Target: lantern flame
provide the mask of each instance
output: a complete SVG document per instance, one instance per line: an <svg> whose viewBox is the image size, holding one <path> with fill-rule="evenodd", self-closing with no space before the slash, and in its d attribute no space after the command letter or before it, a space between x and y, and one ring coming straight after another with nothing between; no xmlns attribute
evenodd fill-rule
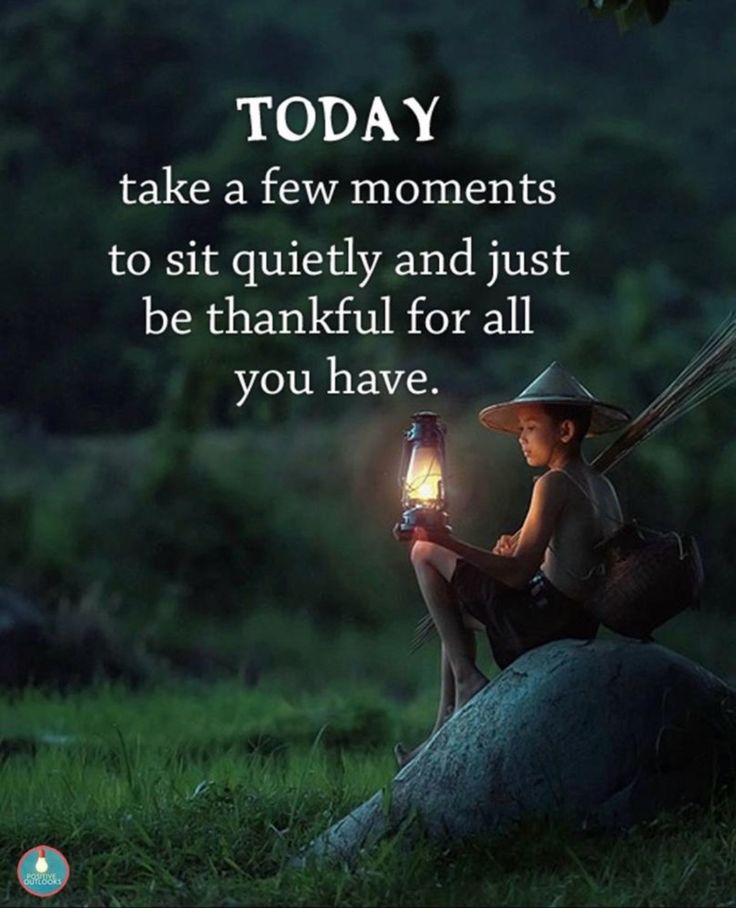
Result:
<svg viewBox="0 0 736 908"><path fill-rule="evenodd" d="M407 499L427 503L440 502L443 496L442 491L443 481L441 465L434 448L430 447L415 447L412 452L405 482L405 495Z"/></svg>

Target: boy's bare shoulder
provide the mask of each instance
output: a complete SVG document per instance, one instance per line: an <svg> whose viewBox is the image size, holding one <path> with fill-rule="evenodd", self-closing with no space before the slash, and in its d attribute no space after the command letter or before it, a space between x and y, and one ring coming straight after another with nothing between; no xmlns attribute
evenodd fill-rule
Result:
<svg viewBox="0 0 736 908"><path fill-rule="evenodd" d="M569 481L561 470L552 469L537 477L535 481L535 489L537 493L546 497L554 498L562 500L567 496L569 489Z"/></svg>
<svg viewBox="0 0 736 908"><path fill-rule="evenodd" d="M536 484L540 486L540 490L543 494L557 496L561 498L569 496L576 489L588 498L601 495L617 499L617 494L615 488L609 479L594 468L586 464L584 468L573 472L563 469L551 469L536 479Z"/></svg>

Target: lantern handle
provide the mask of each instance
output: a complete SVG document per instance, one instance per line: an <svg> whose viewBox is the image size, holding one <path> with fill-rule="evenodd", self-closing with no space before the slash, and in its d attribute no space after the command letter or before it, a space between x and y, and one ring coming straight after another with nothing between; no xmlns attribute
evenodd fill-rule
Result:
<svg viewBox="0 0 736 908"><path fill-rule="evenodd" d="M409 429L404 431L404 441L400 466L398 476L398 485L403 495L406 472L408 467L410 454L411 444L409 437L412 429Z"/></svg>

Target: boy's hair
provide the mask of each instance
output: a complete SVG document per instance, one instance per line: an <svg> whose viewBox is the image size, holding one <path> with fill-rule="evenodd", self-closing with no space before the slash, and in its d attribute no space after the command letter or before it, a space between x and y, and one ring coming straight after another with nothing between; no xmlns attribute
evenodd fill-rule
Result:
<svg viewBox="0 0 736 908"><path fill-rule="evenodd" d="M545 413L558 424L568 419L574 424L574 435L573 439L579 446L588 432L590 427L592 416L592 406L585 404L554 404L542 403L541 405Z"/></svg>

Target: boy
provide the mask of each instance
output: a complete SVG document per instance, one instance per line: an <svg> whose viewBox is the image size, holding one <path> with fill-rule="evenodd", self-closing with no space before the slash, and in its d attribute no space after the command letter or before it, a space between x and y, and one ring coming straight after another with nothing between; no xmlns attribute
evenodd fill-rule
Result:
<svg viewBox="0 0 736 908"><path fill-rule="evenodd" d="M441 694L433 733L489 681L476 664L474 630L486 630L495 660L502 670L525 651L553 640L566 638L593 639L598 624L583 606L595 580L596 545L617 530L622 522L621 507L612 484L588 464L581 451L582 438L621 428L630 418L624 410L599 401L557 363L553 363L514 400L486 407L478 416L488 429L516 434L528 465L548 468L535 484L528 512L520 531L513 536L502 535L491 552L460 541L449 534L417 529L410 554L419 586L442 642ZM406 764L423 745L408 752L398 743L394 751L400 767Z"/></svg>

